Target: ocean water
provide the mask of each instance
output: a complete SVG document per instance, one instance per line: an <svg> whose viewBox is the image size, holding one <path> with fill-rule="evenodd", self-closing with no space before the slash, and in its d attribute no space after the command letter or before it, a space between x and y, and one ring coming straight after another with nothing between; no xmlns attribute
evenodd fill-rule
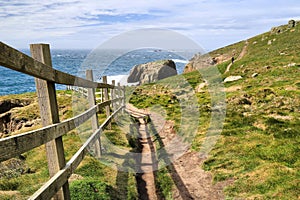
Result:
<svg viewBox="0 0 300 200"><path fill-rule="evenodd" d="M85 77L85 71L92 68L95 81L102 82L101 77L105 75L108 76L108 82L111 83L111 80L115 80L121 82L121 84L126 84L125 75L128 75L131 68L135 65L163 59L172 59L176 64L178 73L181 74L187 62L195 52L193 50L171 51L167 51L156 49L140 49L132 51L125 50L103 49L97 49L93 51L87 50L51 50L52 62L53 68L74 75L81 77ZM16 71L11 70L4 67L0 66L0 95L16 94L35 91L35 85L34 78ZM66 89L66 86L57 84L55 89L62 90ZM25 54L30 55L29 50L20 50Z"/></svg>

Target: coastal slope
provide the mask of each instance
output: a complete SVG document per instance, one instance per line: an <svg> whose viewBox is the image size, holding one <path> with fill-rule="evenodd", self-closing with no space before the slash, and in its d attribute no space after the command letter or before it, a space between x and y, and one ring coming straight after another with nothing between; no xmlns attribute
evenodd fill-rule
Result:
<svg viewBox="0 0 300 200"><path fill-rule="evenodd" d="M199 127L191 145L191 151L199 152L205 139L210 126L213 103L211 99L212 92L202 73L212 67L217 67L220 73L214 80L223 82L226 95L226 116L222 130L216 143L203 163L194 163L194 168L200 167L213 175L212 182L217 183L227 181L228 185L224 189L226 198L259 199L299 199L300 195L299 183L300 159L299 155L300 133L300 83L299 79L300 69L300 26L297 21L296 26L286 25L272 28L270 31L234 44L215 50L204 56L196 55L188 65L196 68L191 68L182 75L163 80L155 84L141 86L136 89L130 100L136 107L151 109L155 105L163 109L167 116L166 119L174 121L174 130L179 131L182 126L182 111L178 96L183 94L171 89L172 82L179 83L182 79L187 82L186 86L193 88L198 101L199 113ZM227 78L231 78L231 81L223 81ZM182 164L189 161L181 160ZM204 67L201 63L205 63Z"/></svg>

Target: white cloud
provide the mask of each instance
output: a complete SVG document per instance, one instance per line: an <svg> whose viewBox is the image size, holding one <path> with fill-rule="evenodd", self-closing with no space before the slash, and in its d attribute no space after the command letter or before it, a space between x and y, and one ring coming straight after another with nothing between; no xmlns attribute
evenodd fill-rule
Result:
<svg viewBox="0 0 300 200"><path fill-rule="evenodd" d="M249 1L237 0L228 1L214 0L207 1L203 0L191 0L187 1L179 0L170 1L162 0L141 0L133 2L126 2L119 0L91 0L87 1L81 0L51 0L45 1L25 0L21 3L17 0L14 0L0 3L0 39L19 48L27 47L30 42L37 41L49 41L54 47L63 48L89 47L93 48L99 43L125 31L143 28L163 28L175 30L190 37L199 43L203 43L207 48L211 49L225 45L268 30L273 26L285 23L291 18L299 19L299 6L298 1L292 0L276 0L272 2L265 0L260 1L258 0Z"/></svg>

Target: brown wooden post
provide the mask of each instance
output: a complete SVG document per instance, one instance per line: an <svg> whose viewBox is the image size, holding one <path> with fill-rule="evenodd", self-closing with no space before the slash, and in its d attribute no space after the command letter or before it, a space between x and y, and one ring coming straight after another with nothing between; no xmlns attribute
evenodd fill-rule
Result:
<svg viewBox="0 0 300 200"><path fill-rule="evenodd" d="M92 107L95 105L96 105L95 90L94 88L88 88L88 96L89 106ZM95 156L98 158L100 158L101 154L101 142L100 137L96 140L95 145ZM98 129L99 125L98 121L98 117L97 113L91 117L92 127L93 133ZM93 71L91 70L86 70L86 76L87 80L93 81Z"/></svg>
<svg viewBox="0 0 300 200"><path fill-rule="evenodd" d="M103 88L99 89L101 90L101 102L104 102L104 89Z"/></svg>
<svg viewBox="0 0 300 200"><path fill-rule="evenodd" d="M118 85L117 94L117 98L121 98L121 87L121 86L119 81L118 83L117 87ZM121 101L122 103L121 99L118 101L118 103L117 107L119 108L122 104Z"/></svg>
<svg viewBox="0 0 300 200"><path fill-rule="evenodd" d="M114 100L116 97L116 89L114 88L115 89L111 89L111 100ZM112 110L115 111L116 109L116 104L114 103L112 103ZM115 86L115 80L112 80L112 85Z"/></svg>
<svg viewBox="0 0 300 200"><path fill-rule="evenodd" d="M105 101L109 100L108 93L108 88L103 88L104 90L104 101ZM110 115L110 107L108 104L106 107L106 116L109 117ZM103 76L102 79L103 77L103 83L107 83L107 76ZM111 129L111 123L109 123L108 128L109 129Z"/></svg>
<svg viewBox="0 0 300 200"><path fill-rule="evenodd" d="M117 99L116 98L117 89L115 88L113 89L111 89L111 100ZM117 102L113 102L112 104L112 108L113 112L117 110L118 106L117 108ZM116 84L115 80L112 80L112 85L115 86L116 86ZM117 119L117 115L116 116L115 114L114 119Z"/></svg>
<svg viewBox="0 0 300 200"><path fill-rule="evenodd" d="M125 93L126 89L125 86L123 86L122 91L122 95L123 99L122 100L122 106L124 106L124 109L123 107L122 111L124 114L124 110L126 106L126 100Z"/></svg>
<svg viewBox="0 0 300 200"><path fill-rule="evenodd" d="M41 79L35 78L38 99L42 124L43 126L47 126L55 123L59 123L59 115L57 102L56 95L55 85L53 82L47 81ZM48 163L49 172L51 177L55 175L58 171L64 167L66 163L64 155L64 149L62 139L62 137L58 137L58 138L45 144ZM52 63L51 59L50 48L48 44L31 44L30 47L31 54L33 58L51 67L52 67ZM69 200L70 198L69 186L68 181L63 185L63 190L60 189L57 194L52 198L56 199L62 199Z"/></svg>

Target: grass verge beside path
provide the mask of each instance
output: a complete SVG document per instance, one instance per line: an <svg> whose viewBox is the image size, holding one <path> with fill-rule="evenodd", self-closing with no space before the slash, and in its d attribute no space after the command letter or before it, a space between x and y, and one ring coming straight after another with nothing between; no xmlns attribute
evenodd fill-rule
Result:
<svg viewBox="0 0 300 200"><path fill-rule="evenodd" d="M120 173L116 170L106 165L89 155L87 155L71 177L70 183L71 199L129 199L136 199L137 195L135 179L132 173ZM6 161L1 163L0 172L0 199L27 199L45 183L49 179L49 175L47 167L46 155L44 146L41 146L21 155L21 159L17 158ZM39 117L38 109L31 110L33 106L38 107L35 93L26 93L26 94L3 96L0 100L7 99L18 99L22 100L33 99L30 105L18 108L13 111L15 113L22 113L22 117L31 120ZM74 130L63 136L66 160L68 161L79 149L83 143L82 138L79 137L77 130ZM58 91L57 95L58 103L60 110L60 119L63 120L73 117L72 100L72 93L69 91ZM123 131L119 129L117 125L113 123L112 129L103 132L111 142L118 146L125 148L129 148L129 144ZM99 123L103 122L106 116L104 113L99 114ZM16 134L28 131L28 129L20 129ZM40 127L39 124L30 128L34 130ZM90 122L86 122L83 126L90 126ZM87 135L91 133L80 133L83 135ZM82 130L88 130L88 128L84 127Z"/></svg>

